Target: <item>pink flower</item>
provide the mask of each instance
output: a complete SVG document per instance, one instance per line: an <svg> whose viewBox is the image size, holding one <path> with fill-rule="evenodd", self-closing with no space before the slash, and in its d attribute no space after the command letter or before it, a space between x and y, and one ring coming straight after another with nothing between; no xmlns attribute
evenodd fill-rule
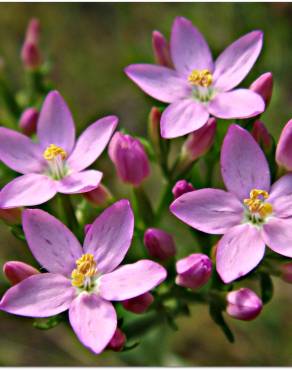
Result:
<svg viewBox="0 0 292 370"><path fill-rule="evenodd" d="M260 76L250 85L250 89L255 92L262 96L265 102L266 106L267 107L271 99L273 90L273 77L272 73L268 72L266 72Z"/></svg>
<svg viewBox="0 0 292 370"><path fill-rule="evenodd" d="M138 314L144 313L150 306L153 302L154 298L152 294L148 292L134 298L129 299L122 302L123 307L127 310L132 312Z"/></svg>
<svg viewBox="0 0 292 370"><path fill-rule="evenodd" d="M176 182L176 183L172 189L172 193L175 199L188 192L195 190L191 183L190 183L185 180L180 180Z"/></svg>
<svg viewBox="0 0 292 370"><path fill-rule="evenodd" d="M172 235L168 233L163 230L156 228L148 228L144 234L144 244L147 249L150 256L157 259L161 260L165 260L175 255L176 251L175 243Z"/></svg>
<svg viewBox="0 0 292 370"><path fill-rule="evenodd" d="M263 304L260 298L251 290L247 288L242 288L238 290L227 293L227 305L226 312L232 317L239 320L249 321L255 319L259 315L263 308Z"/></svg>
<svg viewBox="0 0 292 370"><path fill-rule="evenodd" d="M162 34L158 31L154 31L152 34L152 46L155 59L155 60L157 64L171 68L173 67L170 53L169 44L167 40L165 38L163 34Z"/></svg>
<svg viewBox="0 0 292 370"><path fill-rule="evenodd" d="M141 260L135 263L118 267L124 258L130 246L133 234L134 220L130 205L127 200L121 200L105 210L94 222L86 235L83 247L69 229L58 220L44 211L36 209L28 209L24 211L23 220L23 229L31 251L34 256L38 261L48 272L31 276L8 290L0 302L0 309L13 314L31 317L49 317L60 313L68 309L70 323L80 341L91 350L96 353L102 352L112 338L117 328L117 316L114 307L110 301L121 301L138 296L154 288L166 278L166 270L158 264L149 260Z"/></svg>
<svg viewBox="0 0 292 370"><path fill-rule="evenodd" d="M159 65L143 64L133 64L124 69L128 77L150 96L162 102L170 104L162 114L161 123L161 135L165 138L173 138L185 135L198 129L205 125L210 115L223 119L240 118L246 118L258 115L264 111L265 105L264 101L260 95L248 89L241 89L233 90L245 77L249 72L257 59L261 50L263 41L263 35L261 31L253 31L242 37L233 43L213 62L211 53L205 40L199 31L194 27L190 21L182 17L177 17L173 24L170 41L170 53L174 69Z"/></svg>
<svg viewBox="0 0 292 370"><path fill-rule="evenodd" d="M8 208L37 205L43 203L54 197L57 192L65 194L83 193L94 189L100 184L102 173L95 170L82 171L92 164L99 156L106 146L119 120L114 116L108 116L101 119L89 126L75 143L75 125L71 114L64 100L56 90L49 93L44 102L37 125L38 144L34 142L26 136L15 131L2 127L0 129L0 158L7 166L23 175L15 179L6 185L0 193L0 208Z"/></svg>
<svg viewBox="0 0 292 370"><path fill-rule="evenodd" d="M39 117L39 113L37 109L32 107L25 109L21 115L19 122L19 126L22 131L25 135L30 136L36 132L38 117Z"/></svg>
<svg viewBox="0 0 292 370"><path fill-rule="evenodd" d="M21 58L25 67L29 69L33 69L37 68L41 65L42 61L41 54L39 47L40 31L40 23L38 19L32 18L29 23L26 32L25 39L21 51Z"/></svg>
<svg viewBox="0 0 292 370"><path fill-rule="evenodd" d="M97 188L83 194L84 198L88 200L92 205L97 206L104 207L110 203L112 201L113 197L112 195L107 187L100 183Z"/></svg>
<svg viewBox="0 0 292 370"><path fill-rule="evenodd" d="M107 347L107 349L110 349L114 351L118 352L122 350L126 342L126 338L125 334L120 330L122 329L117 328L114 334Z"/></svg>
<svg viewBox="0 0 292 370"><path fill-rule="evenodd" d="M267 161L262 151L252 136L244 129L236 125L231 125L224 140L221 153L221 171L224 182L228 191L217 189L202 189L187 193L175 200L171 206L171 212L184 222L194 228L210 234L225 234L218 243L216 258L216 268L224 283L228 283L248 273L257 266L264 256L265 250L265 245L269 246L273 251L288 257L292 257L292 175L284 176L271 186L270 181L270 173Z"/></svg>
<svg viewBox="0 0 292 370"><path fill-rule="evenodd" d="M285 126L282 131L277 145L276 152L276 161L278 165L284 168L288 171L292 171L292 120L289 120L287 124Z"/></svg>
<svg viewBox="0 0 292 370"><path fill-rule="evenodd" d="M20 261L9 261L4 264L3 268L3 272L6 277L12 285L14 285L29 277L33 275L39 274L39 271L30 265L27 264Z"/></svg>
<svg viewBox="0 0 292 370"><path fill-rule="evenodd" d="M273 145L273 139L271 135L262 121L258 120L256 120L253 125L251 132L252 135L257 142L263 149L265 152L269 152L272 149Z"/></svg>

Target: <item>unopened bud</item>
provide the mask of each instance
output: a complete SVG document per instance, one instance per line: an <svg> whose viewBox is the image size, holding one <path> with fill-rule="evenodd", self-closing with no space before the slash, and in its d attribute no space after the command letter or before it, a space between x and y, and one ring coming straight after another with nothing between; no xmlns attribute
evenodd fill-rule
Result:
<svg viewBox="0 0 292 370"><path fill-rule="evenodd" d="M270 101L272 95L273 89L273 78L272 73L268 72L263 74L258 78L251 84L250 89L251 90L257 93L262 97L265 102L266 106L267 107Z"/></svg>
<svg viewBox="0 0 292 370"><path fill-rule="evenodd" d="M288 283L292 283L292 262L289 262L282 264L280 267L281 276L282 280Z"/></svg>
<svg viewBox="0 0 292 370"><path fill-rule="evenodd" d="M21 51L21 58L24 65L27 69L36 69L41 65L42 61L41 55L39 47L40 27L40 22L36 19L32 19L29 23L27 29L25 39Z"/></svg>
<svg viewBox="0 0 292 370"><path fill-rule="evenodd" d="M25 135L30 136L36 132L38 117L39 117L39 113L37 109L32 107L30 108L25 109L21 115L19 123L20 128Z"/></svg>
<svg viewBox="0 0 292 370"><path fill-rule="evenodd" d="M156 150L160 151L160 139L161 141L160 132L160 124L161 114L160 110L156 107L152 107L149 115L148 122L148 132L152 143Z"/></svg>
<svg viewBox="0 0 292 370"><path fill-rule="evenodd" d="M107 349L110 349L114 351L118 352L122 350L126 342L126 338L125 334L120 330L122 329L117 328L112 338L107 346Z"/></svg>
<svg viewBox="0 0 292 370"><path fill-rule="evenodd" d="M12 285L18 284L18 283L27 278L33 275L39 274L39 271L33 267L25 263L18 261L9 261L4 264L3 268L3 272L6 277Z"/></svg>
<svg viewBox="0 0 292 370"><path fill-rule="evenodd" d="M260 313L263 307L261 299L251 290L247 288L242 288L238 290L227 293L227 306L226 310L229 315L234 318L239 320L243 320L247 321L255 319Z"/></svg>
<svg viewBox="0 0 292 370"><path fill-rule="evenodd" d="M278 165L282 167L288 171L292 171L292 144L291 146L292 140L292 119L288 121L288 122L284 127L282 131L277 145L276 152L276 161Z"/></svg>
<svg viewBox="0 0 292 370"><path fill-rule="evenodd" d="M30 42L37 44L39 43L41 27L39 19L33 18L29 21L29 23L27 27L25 38L25 41Z"/></svg>
<svg viewBox="0 0 292 370"><path fill-rule="evenodd" d="M144 313L147 310L154 300L154 298L152 294L148 292L145 293L139 296L126 300L121 302L124 308L129 311L138 314Z"/></svg>
<svg viewBox="0 0 292 370"><path fill-rule="evenodd" d="M113 197L108 188L107 188L102 184L100 184L97 188L91 191L84 193L83 194L84 198L86 199L92 204L96 206L104 207L108 205L111 201Z"/></svg>
<svg viewBox="0 0 292 370"><path fill-rule="evenodd" d="M273 139L263 122L259 120L256 120L253 125L253 127L251 133L254 138L263 149L265 153L269 152L272 149L273 145Z"/></svg>
<svg viewBox="0 0 292 370"><path fill-rule="evenodd" d="M195 190L191 183L190 183L185 180L178 180L172 189L172 191L174 198L175 199L186 193L190 192Z"/></svg>
<svg viewBox="0 0 292 370"><path fill-rule="evenodd" d="M150 256L157 259L161 260L165 260L175 255L176 251L175 243L172 236L168 233L160 229L154 228L150 228L145 231L144 237L144 243L147 249Z"/></svg>
<svg viewBox="0 0 292 370"><path fill-rule="evenodd" d="M152 34L152 46L155 59L156 63L163 66L172 68L173 66L171 57L170 53L169 44L165 37L158 31L154 31Z"/></svg>

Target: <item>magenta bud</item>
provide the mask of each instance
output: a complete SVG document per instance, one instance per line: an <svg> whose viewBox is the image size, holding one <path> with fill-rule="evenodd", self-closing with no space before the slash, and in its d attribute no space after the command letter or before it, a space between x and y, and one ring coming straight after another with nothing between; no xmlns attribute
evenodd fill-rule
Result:
<svg viewBox="0 0 292 370"><path fill-rule="evenodd" d="M119 176L124 182L129 183L135 186L139 186L146 177L150 174L150 170L149 161L143 146L139 140L129 135L123 134L120 132L116 132L113 137L109 145L109 155L116 168L116 170Z"/></svg>
<svg viewBox="0 0 292 370"><path fill-rule="evenodd" d="M30 42L25 42L23 45L21 52L21 58L24 65L27 69L34 69L38 68L41 64L42 60L41 59L41 55L38 47L39 46L34 43Z"/></svg>
<svg viewBox="0 0 292 370"><path fill-rule="evenodd" d="M25 135L30 136L36 132L38 117L39 117L39 113L37 109L32 107L24 110L20 117L19 124L20 128Z"/></svg>
<svg viewBox="0 0 292 370"><path fill-rule="evenodd" d="M193 289L197 289L201 287L207 283L211 276L212 272L212 262L208 256L200 253L196 253L188 256L176 262L176 266L177 276L175 280L176 284L184 287Z"/></svg>
<svg viewBox="0 0 292 370"><path fill-rule="evenodd" d="M161 260L165 260L175 255L176 249L174 241L172 236L168 233L160 229L154 228L148 228L144 234L144 244L146 247L150 256L157 259Z"/></svg>
<svg viewBox="0 0 292 370"><path fill-rule="evenodd" d="M126 335L120 330L122 329L117 328L112 338L107 346L107 349L110 349L114 351L118 352L122 350L126 342Z"/></svg>
<svg viewBox="0 0 292 370"><path fill-rule="evenodd" d="M87 234L89 230L92 225L93 224L86 224L84 227L84 234L86 235Z"/></svg>
<svg viewBox="0 0 292 370"><path fill-rule="evenodd" d="M278 165L284 168L288 171L292 171L292 144L291 146L292 140L292 119L288 121L288 122L284 127L282 131L277 145L276 152L276 161Z"/></svg>
<svg viewBox="0 0 292 370"><path fill-rule="evenodd" d="M165 37L158 31L153 31L152 36L152 45L155 61L158 64L167 67L173 67L173 65L170 53L169 44Z"/></svg>
<svg viewBox="0 0 292 370"><path fill-rule="evenodd" d="M91 203L96 206L104 207L108 205L113 198L112 195L108 189L102 184L100 184L97 188L91 191L84 193L83 194L84 198L85 198Z"/></svg>
<svg viewBox="0 0 292 370"><path fill-rule="evenodd" d="M121 302L124 308L129 311L138 314L144 313L147 310L154 300L154 298L152 294L148 292L134 298L129 299Z"/></svg>
<svg viewBox="0 0 292 370"><path fill-rule="evenodd" d="M250 85L250 89L255 92L262 96L263 100L265 101L266 107L267 107L270 101L272 95L273 87L273 78L272 73L268 72L263 74L259 77Z"/></svg>
<svg viewBox="0 0 292 370"><path fill-rule="evenodd" d="M40 36L41 27L39 19L33 18L29 21L29 23L27 27L25 38L25 41L30 42L36 44L38 44Z"/></svg>
<svg viewBox="0 0 292 370"><path fill-rule="evenodd" d="M25 263L18 261L10 261L6 263L5 263L3 267L3 272L6 277L11 284L14 285L31 276L39 273L39 271L33 267Z"/></svg>
<svg viewBox="0 0 292 370"><path fill-rule="evenodd" d="M21 224L22 220L22 209L20 208L13 208L9 209L0 209L0 219L9 225Z"/></svg>
<svg viewBox="0 0 292 370"><path fill-rule="evenodd" d="M148 128L149 136L153 144L156 148L159 148L161 138L160 137L160 124L161 114L160 110L156 107L152 107L149 115L148 122Z"/></svg>
<svg viewBox="0 0 292 370"><path fill-rule="evenodd" d="M292 283L292 262L289 262L282 264L280 267L281 276L282 280L288 283Z"/></svg>
<svg viewBox="0 0 292 370"><path fill-rule="evenodd" d="M176 183L172 189L172 191L174 198L175 199L186 193L190 192L194 190L195 190L191 183L190 183L185 180L180 180L176 182Z"/></svg>
<svg viewBox="0 0 292 370"><path fill-rule="evenodd" d="M227 305L226 310L229 315L234 318L239 320L243 320L247 321L255 319L260 313L263 307L261 299L251 290L247 288L241 288L241 289L227 293Z"/></svg>
<svg viewBox="0 0 292 370"><path fill-rule="evenodd" d="M258 143L264 150L266 152L270 150L272 148L273 142L272 136L271 136L263 122L259 120L256 120L253 125L253 127L251 133L254 138Z"/></svg>

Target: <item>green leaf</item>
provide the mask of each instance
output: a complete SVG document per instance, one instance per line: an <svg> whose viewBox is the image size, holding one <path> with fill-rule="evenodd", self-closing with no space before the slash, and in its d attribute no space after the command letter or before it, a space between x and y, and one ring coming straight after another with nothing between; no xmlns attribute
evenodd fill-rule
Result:
<svg viewBox="0 0 292 370"><path fill-rule="evenodd" d="M232 332L226 323L224 319L222 314L222 310L214 303L210 303L209 312L211 317L214 321L222 330L226 337L230 343L234 343L235 340Z"/></svg>
<svg viewBox="0 0 292 370"><path fill-rule="evenodd" d="M33 324L33 328L34 327L40 330L48 330L53 328L60 324L63 320L64 322L64 316L62 315L55 315L57 316L53 316L47 319L36 319Z"/></svg>
<svg viewBox="0 0 292 370"><path fill-rule="evenodd" d="M262 300L264 304L268 303L272 298L273 294L273 283L271 278L269 274L267 273L261 272L260 275L260 280L261 294Z"/></svg>
<svg viewBox="0 0 292 370"><path fill-rule="evenodd" d="M132 350L141 344L139 343L141 342L135 342L129 345L124 346L121 352L124 352Z"/></svg>
<svg viewBox="0 0 292 370"><path fill-rule="evenodd" d="M26 240L25 236L23 232L23 230L21 226L22 225L13 225L10 230L11 230L11 233L18 239L24 241Z"/></svg>

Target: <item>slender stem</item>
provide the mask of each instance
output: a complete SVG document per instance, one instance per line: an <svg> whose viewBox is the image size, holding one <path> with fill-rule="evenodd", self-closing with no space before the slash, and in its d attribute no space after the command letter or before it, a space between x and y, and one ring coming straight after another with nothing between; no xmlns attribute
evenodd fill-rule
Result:
<svg viewBox="0 0 292 370"><path fill-rule="evenodd" d="M80 227L77 219L76 216L74 207L71 201L70 195L60 195L61 205L61 210L63 217L62 217L66 223L69 228L79 237L80 235Z"/></svg>

